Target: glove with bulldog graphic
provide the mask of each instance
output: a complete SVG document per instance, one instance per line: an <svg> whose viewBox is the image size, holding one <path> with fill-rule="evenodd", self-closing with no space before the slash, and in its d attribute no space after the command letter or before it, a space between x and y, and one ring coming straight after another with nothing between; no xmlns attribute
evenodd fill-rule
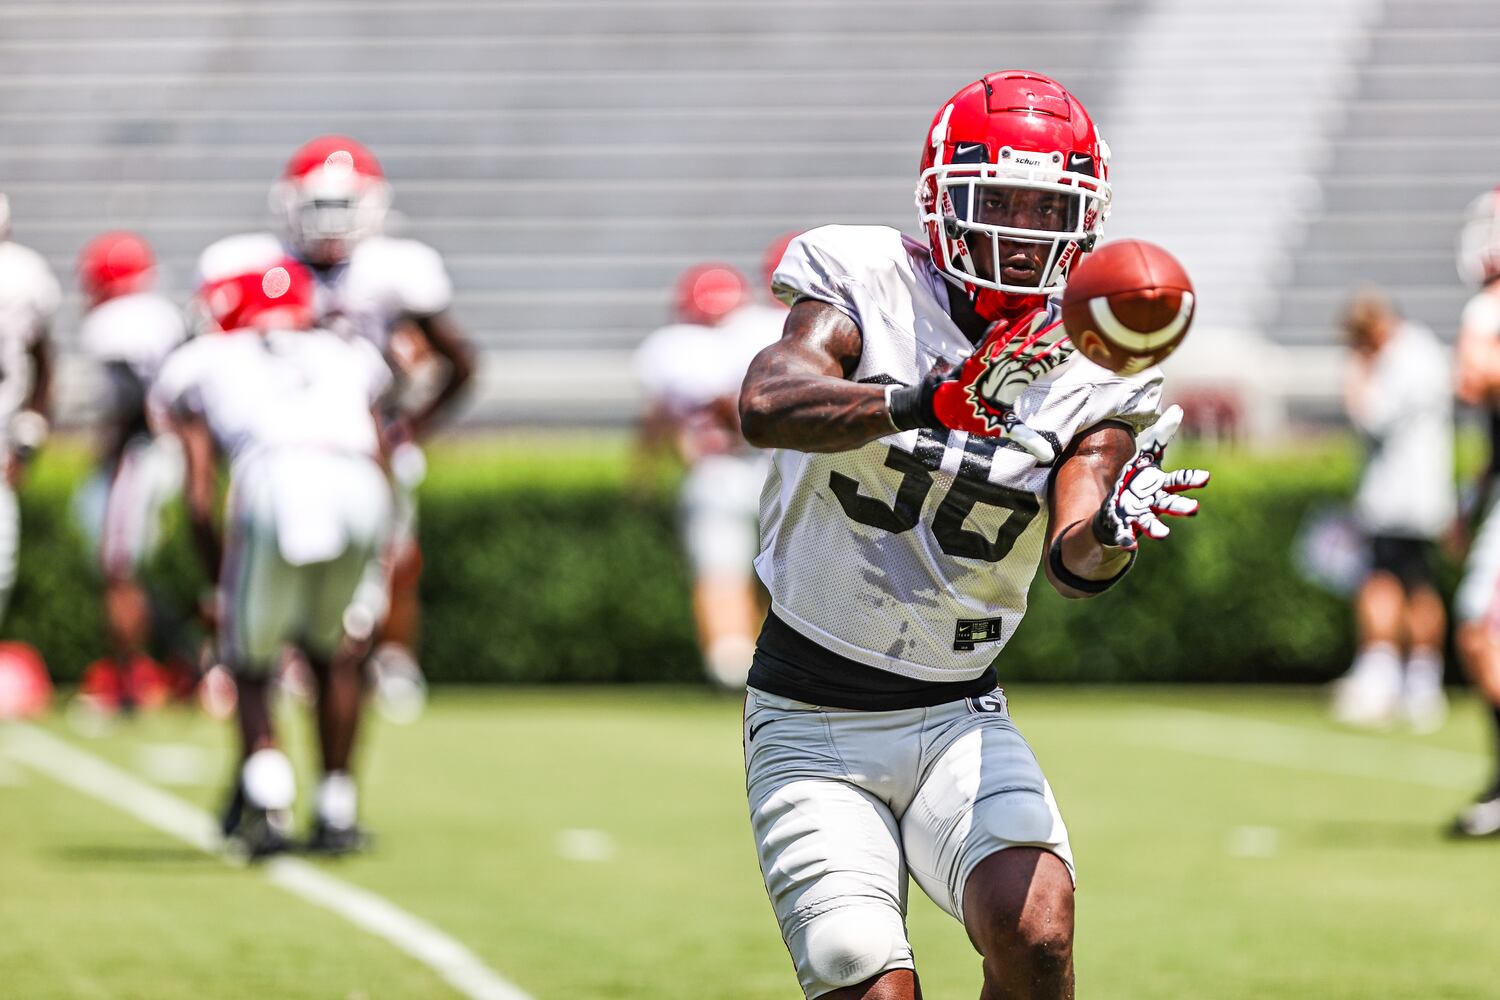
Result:
<svg viewBox="0 0 1500 1000"><path fill-rule="evenodd" d="M1073 348L1060 321L1047 323L1047 311L1039 309L1015 322L1001 321L993 325L973 354L958 367L939 362L916 386L892 386L887 393L891 421L898 430L922 428L959 430L982 436L1010 438L1044 465L1056 458L1052 444L1018 418L1013 405L1018 397L1037 378L1065 360Z"/></svg>
<svg viewBox="0 0 1500 1000"><path fill-rule="evenodd" d="M1166 447L1180 426L1183 418L1182 408L1174 404L1166 410L1154 425L1140 435L1137 454L1121 473L1112 492L1095 516L1091 527L1100 544L1132 550L1136 549L1141 535L1158 540L1166 538L1171 532L1160 516L1193 516L1199 508L1199 500L1178 495L1184 491L1201 488L1209 482L1210 472L1199 469L1180 469L1166 472L1160 466Z"/></svg>

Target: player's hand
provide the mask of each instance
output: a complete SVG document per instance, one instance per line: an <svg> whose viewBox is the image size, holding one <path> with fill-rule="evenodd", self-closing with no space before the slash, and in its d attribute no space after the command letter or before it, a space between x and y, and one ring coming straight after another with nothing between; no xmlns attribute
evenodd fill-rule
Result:
<svg viewBox="0 0 1500 1000"><path fill-rule="evenodd" d="M1184 411L1174 404L1139 437L1137 454L1121 473L1112 492L1094 518L1093 528L1096 538L1105 545L1134 550L1141 534L1160 541L1171 533L1161 516L1193 516L1198 510L1199 500L1178 495L1184 491L1201 488L1209 482L1210 472L1199 469L1180 469L1166 472L1160 466L1166 447L1181 425Z"/></svg>
<svg viewBox="0 0 1500 1000"><path fill-rule="evenodd" d="M1014 322L996 322L973 354L958 367L939 363L915 386L894 388L889 395L892 422L900 431L920 427L960 430L981 436L1010 438L1045 465L1055 459L1055 450L1047 439L1023 423L1015 414L1014 401L1037 377L1064 361L1073 349L1060 322L1044 325L1046 312L1038 310Z"/></svg>

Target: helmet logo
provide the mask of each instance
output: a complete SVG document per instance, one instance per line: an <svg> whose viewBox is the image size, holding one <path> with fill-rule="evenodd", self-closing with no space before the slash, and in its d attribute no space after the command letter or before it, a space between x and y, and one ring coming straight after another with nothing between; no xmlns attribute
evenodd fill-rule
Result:
<svg viewBox="0 0 1500 1000"><path fill-rule="evenodd" d="M935 151L940 149L947 136L949 120L953 111L953 105L951 101L944 109L939 119L933 127L930 137L931 146Z"/></svg>
<svg viewBox="0 0 1500 1000"><path fill-rule="evenodd" d="M291 276L284 267L277 266L265 273L262 280L262 290L269 299L278 299L287 293L291 285Z"/></svg>
<svg viewBox="0 0 1500 1000"><path fill-rule="evenodd" d="M354 172L354 162L352 154L348 150L340 149L332 152L325 159L324 166L329 169L344 172Z"/></svg>

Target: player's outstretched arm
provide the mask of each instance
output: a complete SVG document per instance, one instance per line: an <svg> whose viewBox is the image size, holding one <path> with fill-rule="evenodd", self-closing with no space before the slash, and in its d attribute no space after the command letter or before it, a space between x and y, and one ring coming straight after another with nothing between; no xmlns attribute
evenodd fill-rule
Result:
<svg viewBox="0 0 1500 1000"><path fill-rule="evenodd" d="M1074 438L1060 460L1048 494L1049 514L1045 568L1048 580L1065 598L1093 597L1119 580L1129 568L1135 554L1122 547L1104 544L1092 529L1093 518L1110 496L1113 485L1137 450L1131 431L1122 424L1107 423L1095 427Z"/></svg>
<svg viewBox="0 0 1500 1000"><path fill-rule="evenodd" d="M810 452L847 451L894 432L883 386L849 381L862 353L862 333L849 316L825 302L805 298L793 305L780 340L761 351L750 365L740 396L739 409L743 434L750 444L764 448L782 448Z"/></svg>

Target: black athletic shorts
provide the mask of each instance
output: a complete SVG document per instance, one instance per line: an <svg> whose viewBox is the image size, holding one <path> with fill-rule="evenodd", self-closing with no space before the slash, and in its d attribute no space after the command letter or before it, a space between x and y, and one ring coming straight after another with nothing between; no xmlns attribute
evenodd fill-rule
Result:
<svg viewBox="0 0 1500 1000"><path fill-rule="evenodd" d="M1370 537L1372 571L1389 573L1397 577L1408 592L1422 586L1435 587L1436 583L1433 555L1435 543L1426 539L1401 536L1376 534Z"/></svg>

